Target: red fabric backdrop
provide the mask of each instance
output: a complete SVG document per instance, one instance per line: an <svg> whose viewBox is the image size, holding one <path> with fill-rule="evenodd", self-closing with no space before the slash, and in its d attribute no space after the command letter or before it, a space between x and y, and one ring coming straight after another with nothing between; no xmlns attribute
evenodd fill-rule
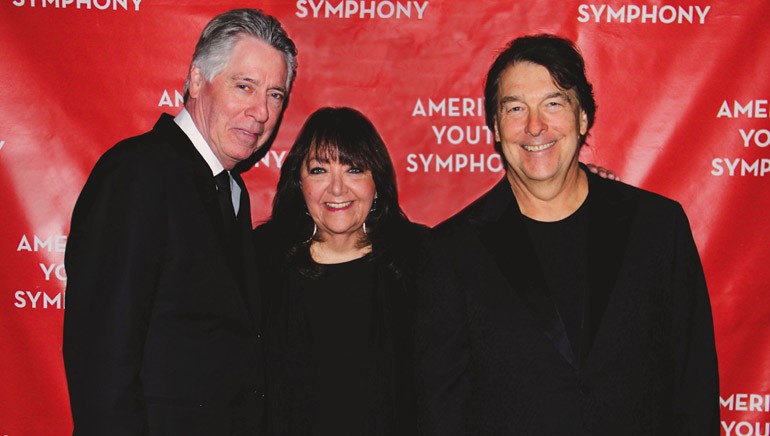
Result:
<svg viewBox="0 0 770 436"><path fill-rule="evenodd" d="M681 201L688 213L705 268L714 312L721 378L723 435L770 435L770 302L764 296L770 284L768 220L770 165L770 4L767 0L613 1L594 3L555 0L474 2L439 0L172 1L168 0L4 0L0 5L0 194L3 198L0 231L0 435L64 435L72 430L61 353L61 334L66 276L62 263L72 206L97 157L120 139L149 129L161 112L177 113L190 56L201 28L216 14L235 7L259 7L281 20L299 47L299 74L280 132L265 160L246 173L255 220L267 217L280 163L305 117L320 105L344 105L359 108L375 122L388 145L396 167L403 206L412 219L432 225L454 213L501 178L501 165L484 124L481 106L483 76L499 49L512 37L535 32L555 32L575 40L585 56L598 103L597 121L583 159L614 169L625 181Z"/></svg>

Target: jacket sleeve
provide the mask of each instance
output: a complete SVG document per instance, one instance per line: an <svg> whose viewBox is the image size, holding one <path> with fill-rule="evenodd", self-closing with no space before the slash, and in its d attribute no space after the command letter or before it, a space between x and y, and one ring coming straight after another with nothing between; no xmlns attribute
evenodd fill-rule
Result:
<svg viewBox="0 0 770 436"><path fill-rule="evenodd" d="M674 297L673 298L674 310L672 346L675 368L675 390L672 404L674 417L675 434L707 436L718 436L720 432L719 403L719 383L712 314L703 270L687 218L680 206L675 221Z"/></svg>
<svg viewBox="0 0 770 436"><path fill-rule="evenodd" d="M139 165L127 165L102 158L93 171L75 206L64 260L68 276L64 322L64 359L74 426L74 435L147 435L148 427L140 378L144 344L151 307L160 271L163 222L162 218L162 190L153 186L152 175L140 170Z"/></svg>
<svg viewBox="0 0 770 436"><path fill-rule="evenodd" d="M430 241L426 246L418 275L415 333L417 410L418 434L426 436L445 436L469 434L466 428L466 415L469 390L468 370L469 349L463 290L452 266L448 253Z"/></svg>

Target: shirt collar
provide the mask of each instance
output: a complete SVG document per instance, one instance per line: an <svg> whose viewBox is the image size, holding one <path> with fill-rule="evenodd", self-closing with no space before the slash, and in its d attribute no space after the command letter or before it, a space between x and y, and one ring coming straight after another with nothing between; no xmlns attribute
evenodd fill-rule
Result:
<svg viewBox="0 0 770 436"><path fill-rule="evenodd" d="M184 107L174 119L175 123L179 126L188 137L209 166L213 175L217 175L225 169L214 153L198 129L188 111Z"/></svg>

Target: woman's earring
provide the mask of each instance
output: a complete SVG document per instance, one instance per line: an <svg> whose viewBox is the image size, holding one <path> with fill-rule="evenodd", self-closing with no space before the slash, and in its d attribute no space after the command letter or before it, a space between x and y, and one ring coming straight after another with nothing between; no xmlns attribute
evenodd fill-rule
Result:
<svg viewBox="0 0 770 436"><path fill-rule="evenodd" d="M363 227L363 231L364 235L367 235L366 223L364 220Z"/></svg>
<svg viewBox="0 0 770 436"><path fill-rule="evenodd" d="M373 212L376 210L377 202L377 194L375 194L371 207L369 213Z"/></svg>
<svg viewBox="0 0 770 436"><path fill-rule="evenodd" d="M312 235L306 240L305 239L304 244L308 244L313 241L314 237L316 236L317 230L317 226L314 221L314 227Z"/></svg>

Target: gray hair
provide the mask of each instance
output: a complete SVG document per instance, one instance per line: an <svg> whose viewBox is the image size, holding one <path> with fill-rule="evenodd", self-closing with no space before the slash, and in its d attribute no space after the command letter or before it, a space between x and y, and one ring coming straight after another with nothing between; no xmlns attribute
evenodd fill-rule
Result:
<svg viewBox="0 0 770 436"><path fill-rule="evenodd" d="M297 51L294 43L289 37L277 19L264 13L260 10L243 8L231 10L221 14L212 19L203 30L197 43L191 63L191 68L196 65L201 71L206 80L210 81L225 68L230 60L234 44L243 36L249 36L265 42L283 54L288 69L286 88L288 93L296 75L297 63ZM184 87L184 101L186 102L189 96L190 72L188 74Z"/></svg>

